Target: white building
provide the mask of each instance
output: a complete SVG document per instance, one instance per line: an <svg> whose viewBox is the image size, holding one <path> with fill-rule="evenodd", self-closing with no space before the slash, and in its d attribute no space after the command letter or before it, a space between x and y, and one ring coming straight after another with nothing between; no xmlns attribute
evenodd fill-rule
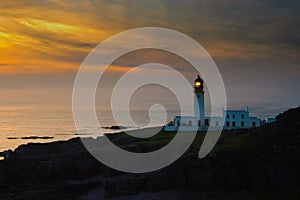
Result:
<svg viewBox="0 0 300 200"><path fill-rule="evenodd" d="M206 131L210 125L211 130L224 128L222 129L226 130L241 129L245 129L253 127L257 127L264 123L271 123L275 121L274 117L263 121L256 117L249 116L248 106L243 110L222 110L222 116L205 116L204 87L203 80L198 76L194 83L194 96L195 94L194 103L194 116L175 116L173 120L164 127L164 131L176 131L179 129L185 131L190 131L195 130L202 131Z"/></svg>

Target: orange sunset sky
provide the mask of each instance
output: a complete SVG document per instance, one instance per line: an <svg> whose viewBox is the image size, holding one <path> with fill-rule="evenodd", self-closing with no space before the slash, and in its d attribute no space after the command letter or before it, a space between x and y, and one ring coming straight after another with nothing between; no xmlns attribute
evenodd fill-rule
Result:
<svg viewBox="0 0 300 200"><path fill-rule="evenodd" d="M93 48L102 41L119 32L138 27L153 26L169 28L185 33L200 43L205 48L215 61L223 76L227 92L229 103L237 101L247 104L251 102L270 102L280 105L295 106L299 100L300 73L300 61L299 57L300 47L300 1L290 0L285 1L277 0L249 1L225 0L210 1L188 0L183 1L179 0L88 0L84 1L58 0L42 0L6 1L2 0L0 4L0 89L1 93L0 104L60 104L71 103L72 86L76 73L82 61ZM135 56L121 59L110 68L112 76L127 70L146 54L138 53ZM153 51L147 54L161 61L168 60L171 55L160 55ZM183 71L193 80L195 75L183 64L178 68Z"/></svg>

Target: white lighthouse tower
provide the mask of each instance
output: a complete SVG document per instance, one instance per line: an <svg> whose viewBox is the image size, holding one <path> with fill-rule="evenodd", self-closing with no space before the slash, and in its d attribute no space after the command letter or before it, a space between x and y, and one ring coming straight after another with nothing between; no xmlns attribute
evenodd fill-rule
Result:
<svg viewBox="0 0 300 200"><path fill-rule="evenodd" d="M173 121L169 122L164 128L165 131L178 131L178 130L190 132L196 130L200 132L207 131L209 126L209 131L218 130L229 130L246 129L254 127L258 127L263 124L276 122L276 119L272 118L268 118L267 120L262 120L256 117L250 116L249 113L248 106L243 110L228 110L222 109L223 115L221 116L205 116L204 89L204 83L202 79L198 76L194 83L194 116L174 116Z"/></svg>
<svg viewBox="0 0 300 200"><path fill-rule="evenodd" d="M198 122L198 126L204 126L205 124L205 114L204 97L204 87L203 80L198 76L194 83L194 116L197 118Z"/></svg>

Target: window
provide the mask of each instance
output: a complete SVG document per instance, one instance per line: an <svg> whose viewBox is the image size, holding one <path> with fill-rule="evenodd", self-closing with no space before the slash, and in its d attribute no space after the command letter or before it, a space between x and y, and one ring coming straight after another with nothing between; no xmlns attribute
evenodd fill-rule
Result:
<svg viewBox="0 0 300 200"><path fill-rule="evenodd" d="M227 121L226 124L227 128L228 127L230 126L230 122Z"/></svg>
<svg viewBox="0 0 300 200"><path fill-rule="evenodd" d="M235 118L235 114L231 117L233 117L234 120Z"/></svg>
<svg viewBox="0 0 300 200"><path fill-rule="evenodd" d="M205 126L209 126L209 120L207 119L205 119Z"/></svg>
<svg viewBox="0 0 300 200"><path fill-rule="evenodd" d="M236 122L232 122L232 126L235 127L236 126Z"/></svg>
<svg viewBox="0 0 300 200"><path fill-rule="evenodd" d="M244 114L243 115L242 113L241 118L244 119Z"/></svg>
<svg viewBox="0 0 300 200"><path fill-rule="evenodd" d="M226 118L229 119L229 114L228 115L227 113Z"/></svg>
<svg viewBox="0 0 300 200"><path fill-rule="evenodd" d="M189 122L189 126L192 126L192 121L190 120Z"/></svg>
<svg viewBox="0 0 300 200"><path fill-rule="evenodd" d="M198 126L201 126L201 122L202 121L198 120Z"/></svg>
<svg viewBox="0 0 300 200"><path fill-rule="evenodd" d="M219 122L217 120L216 122L216 126L218 127L219 126Z"/></svg>
<svg viewBox="0 0 300 200"><path fill-rule="evenodd" d="M252 122L252 127L256 127L256 123L254 122Z"/></svg>
<svg viewBox="0 0 300 200"><path fill-rule="evenodd" d="M241 121L241 127L244 127L245 126L245 122L243 121Z"/></svg>

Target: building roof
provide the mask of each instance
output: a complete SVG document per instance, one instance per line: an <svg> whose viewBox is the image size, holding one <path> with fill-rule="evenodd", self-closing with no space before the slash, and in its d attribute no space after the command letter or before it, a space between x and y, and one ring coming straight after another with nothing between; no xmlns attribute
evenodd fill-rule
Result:
<svg viewBox="0 0 300 200"><path fill-rule="evenodd" d="M247 112L249 111L241 110L224 110L224 112Z"/></svg>
<svg viewBox="0 0 300 200"><path fill-rule="evenodd" d="M196 118L198 117L192 116L173 116L176 118Z"/></svg>

